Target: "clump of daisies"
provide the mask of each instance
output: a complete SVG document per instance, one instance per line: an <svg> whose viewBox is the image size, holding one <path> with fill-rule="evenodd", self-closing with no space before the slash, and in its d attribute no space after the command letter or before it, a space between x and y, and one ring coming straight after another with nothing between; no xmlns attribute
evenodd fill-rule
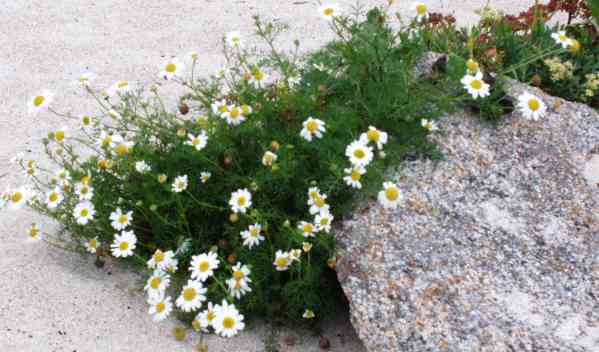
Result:
<svg viewBox="0 0 599 352"><path fill-rule="evenodd" d="M144 272L144 289L149 317L158 323L173 316L189 322L196 331L230 337L242 332L250 315L274 314L292 321L314 321L325 316L341 293L333 271L337 258L334 239L335 221L348 215L360 199L378 199L386 209L401 206L400 186L383 178L385 169L398 164L407 151L425 154L431 149L421 127L432 129L439 109L427 83L412 78L413 64L394 54L402 43L375 9L364 23L361 16L351 17L337 4L323 4L313 10L343 41L304 56L277 50L276 40L284 26L255 19L256 33L272 49L264 55L251 47L250 33L235 31L223 34L223 51L228 63L211 77L196 77L199 67L211 64L198 52L169 56L155 67L155 82L146 87L124 77L103 87L91 72L81 76L78 86L93 102L67 114L54 105L54 94L47 91L34 92L27 105L32 117L58 120L42 141L48 160L28 160L20 155L14 162L22 168L28 184L8 188L0 194L0 208L9 210L29 207L58 221L74 238L69 247L90 253L97 261L120 260L135 264ZM34 223L26 229L27 238L49 241L59 241ZM180 85L181 95L173 99L163 86ZM431 121L421 126L423 116ZM383 91L390 99L379 99Z"/></svg>

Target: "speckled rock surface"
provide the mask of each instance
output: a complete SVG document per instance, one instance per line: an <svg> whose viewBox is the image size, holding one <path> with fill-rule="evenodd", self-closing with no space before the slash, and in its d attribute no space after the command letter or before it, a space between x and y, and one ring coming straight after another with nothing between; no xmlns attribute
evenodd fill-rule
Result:
<svg viewBox="0 0 599 352"><path fill-rule="evenodd" d="M496 127L483 124L467 114L458 114L442 119L440 131L431 136L439 145L446 158L441 161L418 161L406 164L391 177L401 184L405 196L403 206L395 210L385 210L374 203L344 223L339 239L343 254L338 266L338 275L351 305L352 322L369 351L599 351L599 156L599 114L584 105L563 102L556 110L555 99L527 86L514 83L509 95L516 96L524 89L533 91L543 99L551 111L539 122L526 121L517 111L506 118Z"/></svg>

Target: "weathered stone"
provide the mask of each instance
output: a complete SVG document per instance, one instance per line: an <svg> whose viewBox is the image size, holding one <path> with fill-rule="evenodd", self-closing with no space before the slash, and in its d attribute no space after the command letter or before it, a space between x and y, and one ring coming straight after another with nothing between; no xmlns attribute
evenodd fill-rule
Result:
<svg viewBox="0 0 599 352"><path fill-rule="evenodd" d="M395 210L385 210L374 202L344 223L337 239L343 253L338 265L339 279L350 302L352 321L368 351L599 351L599 113L584 105L565 102L556 110L556 99L528 86L513 82L509 94L513 98L525 89L543 98L549 109L547 116L538 122L527 121L517 112L505 117L497 126L490 126L467 114L457 114L441 119L441 130L431 136L445 155L445 160L409 162L390 177L401 185L404 195L403 205Z"/></svg>

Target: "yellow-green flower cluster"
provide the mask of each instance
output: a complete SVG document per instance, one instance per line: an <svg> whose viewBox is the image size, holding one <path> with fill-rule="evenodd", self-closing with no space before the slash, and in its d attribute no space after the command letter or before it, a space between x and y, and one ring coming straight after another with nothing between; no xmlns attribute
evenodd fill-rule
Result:
<svg viewBox="0 0 599 352"><path fill-rule="evenodd" d="M545 65L549 68L551 75L551 80L556 82L569 79L573 77L574 66L572 62L568 61L563 62L557 57L552 58L544 60Z"/></svg>
<svg viewBox="0 0 599 352"><path fill-rule="evenodd" d="M585 95L588 97L593 97L596 93L599 87L599 73L591 73L593 74L588 74L585 76L586 80L585 88L586 86Z"/></svg>

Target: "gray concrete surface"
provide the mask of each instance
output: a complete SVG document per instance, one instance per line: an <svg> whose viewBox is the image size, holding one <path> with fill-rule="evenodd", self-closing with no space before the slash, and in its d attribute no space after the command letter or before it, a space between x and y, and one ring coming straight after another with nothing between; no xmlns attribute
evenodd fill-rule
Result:
<svg viewBox="0 0 599 352"><path fill-rule="evenodd" d="M0 122L0 186L20 184L24 179L18 171L11 169L9 161L18 151L33 159L39 154L39 140L56 121L54 117L44 114L36 118L27 117L25 105L28 98L38 90L49 89L56 93L55 106L74 113L82 113L94 104L77 93L72 82L81 72L89 70L98 75L97 85L105 86L121 78L146 83L156 78L157 68L165 56L182 55L194 49L201 54L201 72L212 72L222 60L218 48L221 35L231 30L251 31L251 14L258 13L291 24L291 31L287 39L300 39L304 48L315 48L330 36L326 24L316 15L314 1L286 0L168 0L4 0L0 6ZM137 289L137 276L125 267L110 265L99 271L89 257L62 251L44 244L25 241L24 230L34 220L52 229L52 225L30 212L0 212L0 350L10 351L190 351L198 337L192 335L180 344L170 336L170 330L176 322L172 320L159 324L151 323L142 294ZM258 323L238 337L228 340L209 338L210 351L264 351L263 337L270 327ZM325 334L331 338L333 351L363 351L346 318L331 318L325 325ZM432 8L455 13L461 24L477 20L473 10L483 5L485 0L465 1L428 1ZM300 337L294 347L282 344L281 351L318 351L318 340L306 332L285 330L280 335L281 340L290 334ZM511 12L525 8L532 0L493 0L493 5ZM412 1L398 0L395 9L406 10ZM362 0L361 4L380 4L387 1ZM353 1L336 1L345 6L353 5Z"/></svg>

